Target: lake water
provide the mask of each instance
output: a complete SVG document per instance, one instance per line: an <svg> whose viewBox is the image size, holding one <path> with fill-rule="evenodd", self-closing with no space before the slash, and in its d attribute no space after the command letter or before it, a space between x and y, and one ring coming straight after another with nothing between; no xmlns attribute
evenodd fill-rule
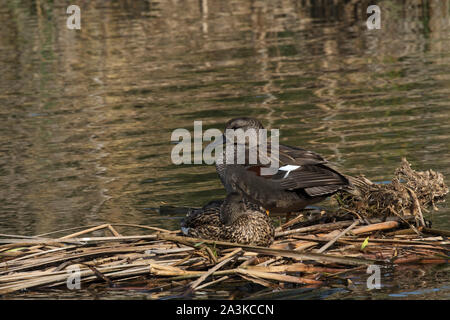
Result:
<svg viewBox="0 0 450 320"><path fill-rule="evenodd" d="M79 1L81 12L81 31L66 28L66 1L0 0L0 209L0 234L33 235L61 229L107 222L144 224L177 229L186 207L195 207L226 195L212 165L174 165L171 160L171 132L179 127L193 131L194 121L203 121L203 129L222 128L228 119L239 116L258 117L268 129L280 129L280 142L316 151L334 163L339 170L351 175L364 174L373 181L388 181L404 156L417 170L435 169L450 178L450 1L431 0L420 6L420 1L375 1L381 8L381 30L367 30L366 23L368 2L328 1L224 1L218 0L160 1ZM411 282L403 277L391 279L383 292L360 291L358 297L425 298L449 298L449 270L426 271L426 280ZM434 228L450 229L448 201L432 217ZM307 296L325 298L352 297L356 294L319 290ZM284 298L303 297L296 292Z"/></svg>

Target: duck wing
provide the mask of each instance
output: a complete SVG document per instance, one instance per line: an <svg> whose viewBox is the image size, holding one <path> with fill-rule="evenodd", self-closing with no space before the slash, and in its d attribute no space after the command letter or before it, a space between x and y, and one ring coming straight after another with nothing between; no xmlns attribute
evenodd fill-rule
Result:
<svg viewBox="0 0 450 320"><path fill-rule="evenodd" d="M270 185L269 189L293 191L303 189L310 196L320 196L333 193L342 188L349 185L348 179L343 175L326 165L327 161L317 153L300 148L283 145L279 146L279 153L277 158L271 154L270 144L267 149L267 157L260 153L257 164L246 164L240 168L245 169L246 173L241 170L239 175L234 175L233 184L241 190L250 190L250 186L256 187L258 185L267 187ZM279 166L278 171L272 175L261 175L261 169L270 166L270 162L278 160ZM229 166L230 170L235 171L238 169L234 166ZM267 166L261 163L269 163Z"/></svg>
<svg viewBox="0 0 450 320"><path fill-rule="evenodd" d="M279 159L280 167L286 165L311 165L327 163L327 161L323 157L316 153L311 151L296 147L288 146L284 145L280 145L279 150Z"/></svg>
<svg viewBox="0 0 450 320"><path fill-rule="evenodd" d="M305 189L306 193L311 196L320 195L334 192L349 184L348 179L333 169L323 164L318 164L314 165L303 165L291 171L280 170L271 178L274 179L279 180L280 186L285 190Z"/></svg>
<svg viewBox="0 0 450 320"><path fill-rule="evenodd" d="M183 220L181 225L185 228L195 228L206 225L215 226L221 225L220 218L220 206L215 206L211 207L204 208L191 210L186 216Z"/></svg>

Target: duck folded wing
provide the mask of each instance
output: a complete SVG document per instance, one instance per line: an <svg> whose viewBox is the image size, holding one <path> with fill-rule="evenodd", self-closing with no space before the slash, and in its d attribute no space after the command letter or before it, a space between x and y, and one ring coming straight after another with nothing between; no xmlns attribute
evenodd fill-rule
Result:
<svg viewBox="0 0 450 320"><path fill-rule="evenodd" d="M300 165L319 164L323 164L328 162L318 154L304 149L282 145L279 146L278 152L278 156L272 153L271 145L269 145L266 150L266 152L260 152L262 149L258 149L258 165L264 165L278 161L280 166L289 165Z"/></svg>
<svg viewBox="0 0 450 320"><path fill-rule="evenodd" d="M317 165L307 165L299 166L293 170L285 171L287 170L280 170L286 167L280 167L279 171L271 179L279 180L282 188L288 190L301 189L306 189L314 187L321 187L339 185L348 185L348 180L343 176L332 169L322 164Z"/></svg>
<svg viewBox="0 0 450 320"><path fill-rule="evenodd" d="M261 169L264 166L249 166L245 167L237 166L232 166L228 169L227 180L233 187L248 194L257 193L266 196L270 196L272 192L279 191L294 191L302 188L309 196L319 196L332 193L348 185L348 181L345 177L334 170L322 164L317 165L304 165L300 166L294 165L287 165L280 167L276 174L261 176Z"/></svg>
<svg viewBox="0 0 450 320"><path fill-rule="evenodd" d="M289 164L294 165L323 164L328 162L318 154L307 150L295 147L280 145L278 149L278 155L272 153L272 147L270 144L266 147L260 146L249 147L249 145L235 144L231 150L224 149L224 162L227 164L239 164L248 166L257 165L266 165L271 163L278 162L281 166Z"/></svg>
<svg viewBox="0 0 450 320"><path fill-rule="evenodd" d="M280 166L287 165L298 165L319 164L328 163L323 157L318 154L314 152L299 148L290 146L280 145L279 150L279 158Z"/></svg>

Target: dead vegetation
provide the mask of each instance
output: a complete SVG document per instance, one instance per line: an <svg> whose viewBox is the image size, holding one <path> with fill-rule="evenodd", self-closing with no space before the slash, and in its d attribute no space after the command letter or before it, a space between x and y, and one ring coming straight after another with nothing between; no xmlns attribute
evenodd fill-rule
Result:
<svg viewBox="0 0 450 320"><path fill-rule="evenodd" d="M57 238L43 236L27 237L22 236L0 235L0 295L8 295L35 288L67 288L67 284L74 280L74 272L78 272L82 288L101 284L105 290L131 290L130 283L134 284L133 289L144 290L153 298L168 297L188 297L198 291L212 292L237 281L254 283L267 288L285 288L289 286L317 287L337 281L346 282L347 278L359 272L365 272L369 264L394 267L405 264L433 264L448 263L450 244L448 238L450 231L433 229L426 225L422 213L429 206L435 207L435 203L443 198L448 191L441 174L432 171L414 172L404 159L391 184L377 185L362 177L358 178L359 195L340 197L341 207L338 212L320 213L306 219L304 215L299 215L278 227L274 244L268 248L184 237L177 232L149 226L107 224L93 227ZM119 229L125 226L149 231L143 235L123 236ZM86 237L90 233L103 231L111 235Z"/></svg>
<svg viewBox="0 0 450 320"><path fill-rule="evenodd" d="M443 174L430 170L422 172L413 170L406 159L402 159L401 166L396 169L394 176L391 182L386 184L376 184L363 176L350 179L357 189L353 194L342 194L337 197L343 210L354 214L360 218L365 217L386 217L390 216L405 217L414 216L419 225L425 226L425 222L423 217L423 213L430 206L437 210L435 203L442 201L449 190L444 181Z"/></svg>

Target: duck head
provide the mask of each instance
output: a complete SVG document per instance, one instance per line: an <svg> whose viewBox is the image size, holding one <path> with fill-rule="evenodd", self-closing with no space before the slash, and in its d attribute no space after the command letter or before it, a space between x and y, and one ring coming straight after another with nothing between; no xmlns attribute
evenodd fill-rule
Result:
<svg viewBox="0 0 450 320"><path fill-rule="evenodd" d="M237 134L236 130L242 130L249 138L254 135L255 140L253 141L258 141L258 130L264 128L260 121L254 118L246 117L242 117L238 118L234 118L230 120L226 123L224 133L221 138L216 140L210 144L214 149L218 145L225 145L228 143L234 144L234 134ZM254 132L247 132L250 128ZM227 131L233 131L228 133L229 134L227 137Z"/></svg>
<svg viewBox="0 0 450 320"><path fill-rule="evenodd" d="M240 118L236 118L229 120L226 124L225 129L230 129L234 130L241 129L245 131L249 129L254 129L256 130L261 129L265 129L264 128L260 121L254 118L246 117L242 117Z"/></svg>
<svg viewBox="0 0 450 320"><path fill-rule="evenodd" d="M256 119L248 117L244 117L240 118L236 118L232 119L227 122L225 127L224 138L227 143L235 143L237 137L237 143L246 144L246 138L247 138L254 143L258 144L260 143L259 138L260 129L264 129L263 125Z"/></svg>
<svg viewBox="0 0 450 320"><path fill-rule="evenodd" d="M236 192L233 192L228 194L221 207L220 214L220 219L223 224L228 225L232 224L240 215L246 214L247 206L242 195Z"/></svg>

